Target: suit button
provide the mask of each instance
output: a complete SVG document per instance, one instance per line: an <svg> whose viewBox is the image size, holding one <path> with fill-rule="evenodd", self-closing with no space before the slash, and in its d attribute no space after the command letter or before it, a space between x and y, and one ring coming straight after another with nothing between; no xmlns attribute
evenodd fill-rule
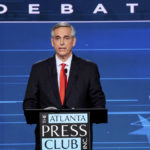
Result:
<svg viewBox="0 0 150 150"><path fill-rule="evenodd" d="M65 109L65 106L62 106L62 109Z"/></svg>

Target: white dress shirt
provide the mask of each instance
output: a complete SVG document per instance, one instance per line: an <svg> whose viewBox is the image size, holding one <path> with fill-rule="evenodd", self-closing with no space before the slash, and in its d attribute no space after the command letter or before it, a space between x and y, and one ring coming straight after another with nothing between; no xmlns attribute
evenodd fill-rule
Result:
<svg viewBox="0 0 150 150"><path fill-rule="evenodd" d="M68 58L66 62L61 61L58 57L59 56L55 55L56 59L56 64L57 74L58 86L60 89L60 71L62 66L61 65L62 63L66 64L65 67L66 70L67 68L67 74L66 72L67 80L68 82L70 71L71 63L72 59L72 55Z"/></svg>

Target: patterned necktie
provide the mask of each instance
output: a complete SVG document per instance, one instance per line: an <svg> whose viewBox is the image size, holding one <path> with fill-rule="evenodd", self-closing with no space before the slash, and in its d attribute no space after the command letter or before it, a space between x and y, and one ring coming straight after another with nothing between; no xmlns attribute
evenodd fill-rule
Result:
<svg viewBox="0 0 150 150"><path fill-rule="evenodd" d="M65 72L65 65L67 64L62 63L64 64L60 64L62 65L60 73L60 92L59 90L60 94L61 103L63 106L64 102L65 95L65 91L67 84L67 78Z"/></svg>

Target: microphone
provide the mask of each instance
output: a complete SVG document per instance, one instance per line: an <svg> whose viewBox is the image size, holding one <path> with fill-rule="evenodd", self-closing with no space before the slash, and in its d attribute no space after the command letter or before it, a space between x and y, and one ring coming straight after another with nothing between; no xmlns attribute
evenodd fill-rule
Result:
<svg viewBox="0 0 150 150"><path fill-rule="evenodd" d="M65 67L65 73L66 75L68 71Z"/></svg>
<svg viewBox="0 0 150 150"><path fill-rule="evenodd" d="M64 71L65 71L65 79L66 77L65 81L66 85L65 83L66 86L65 86L67 89L67 71L68 71L66 67Z"/></svg>

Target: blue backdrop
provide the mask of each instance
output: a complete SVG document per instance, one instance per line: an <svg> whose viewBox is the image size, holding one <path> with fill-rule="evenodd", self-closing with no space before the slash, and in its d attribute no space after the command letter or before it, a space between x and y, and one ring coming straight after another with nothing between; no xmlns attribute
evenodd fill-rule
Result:
<svg viewBox="0 0 150 150"><path fill-rule="evenodd" d="M140 23L131 22L121 23L117 22L97 23L79 23L77 22L73 24L77 31L77 44L73 50L75 54L82 57L93 61L98 64L99 69L101 76L101 83L107 99L108 117L108 124L93 125L94 131L93 149L105 150L120 149L127 149L125 150L138 149L142 150L146 149L150 149L150 85L150 71L149 67L150 61L150 41L150 23L146 22ZM0 150L19 150L34 149L34 125L27 125L23 114L22 103L29 75L32 64L39 60L47 58L53 55L54 51L50 43L50 30L54 23L4 23L0 25L0 104Z"/></svg>
<svg viewBox="0 0 150 150"><path fill-rule="evenodd" d="M137 0L133 3L138 3L134 13L130 13L130 8L126 7L126 3L132 3L128 0L116 0L115 3L112 1L100 0L86 1L88 2L73 0L75 1L66 0L62 0L61 3L68 3L72 5L74 10L73 14L62 14L60 9L61 5L59 0L52 1L46 0L42 2L41 0L1 0L2 4L8 7L8 11L4 14L0 14L0 150L34 150L34 131L35 125L27 125L23 113L22 104L29 75L32 64L40 60L48 58L54 54L50 41L50 31L56 20L70 20L77 32L77 44L73 50L76 55L94 61L98 65L101 77L102 87L107 99L108 119L108 124L93 124L94 133L93 146L93 150L141 150L150 149L150 41L150 10L149 6L150 2ZM28 15L28 3L40 3L40 15ZM93 12L96 7L101 2L109 14L99 12L94 15ZM3 8L0 4L0 13Z"/></svg>

